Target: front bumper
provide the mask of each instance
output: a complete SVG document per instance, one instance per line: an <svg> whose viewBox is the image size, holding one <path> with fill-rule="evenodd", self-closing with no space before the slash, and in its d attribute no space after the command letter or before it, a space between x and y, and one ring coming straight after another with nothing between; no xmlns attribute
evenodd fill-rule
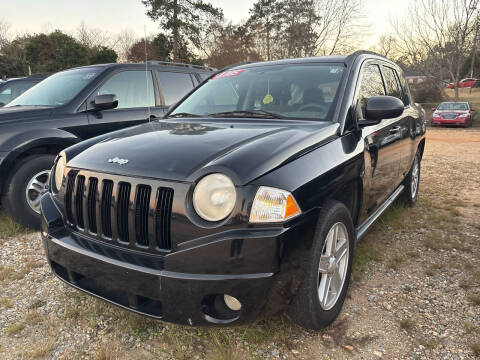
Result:
<svg viewBox="0 0 480 360"><path fill-rule="evenodd" d="M123 308L145 315L170 322L191 325L206 325L239 324L251 322L264 311L270 291L277 279L283 244L294 239L298 241L300 234L305 234L306 222L299 222L297 226L259 229L242 229L235 238L228 236L216 240L210 244L204 244L201 252L196 248L184 250L163 256L147 254L102 243L76 235L66 229L60 212L49 193L42 197L42 236L47 257L52 270L57 277L72 286ZM197 257L203 253L218 251L219 243L231 253L230 266L225 268L225 254L218 254L219 267L215 273L186 273L178 271L178 265L183 259L186 266L192 254ZM255 268L257 272L247 273L237 273L235 269L245 269L244 263L253 261L242 257L251 257L251 252L242 252L242 246L248 248L248 240L257 242L258 249ZM230 310L220 303L224 293L233 296L241 302L242 306L238 312ZM263 258L272 254L277 258L278 267L272 270L271 259ZM169 256L176 256L174 269L169 268ZM264 264L265 272L258 272L259 264ZM211 260L211 253L204 258ZM212 263L205 267L212 270Z"/></svg>
<svg viewBox="0 0 480 360"><path fill-rule="evenodd" d="M432 118L432 125L451 125L458 126L465 125L471 119L469 118L462 118L458 117L454 119Z"/></svg>

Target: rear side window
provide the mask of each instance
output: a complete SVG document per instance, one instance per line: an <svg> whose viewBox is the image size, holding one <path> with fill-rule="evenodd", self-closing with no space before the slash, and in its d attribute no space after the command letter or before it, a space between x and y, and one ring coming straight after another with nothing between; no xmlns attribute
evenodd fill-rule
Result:
<svg viewBox="0 0 480 360"><path fill-rule="evenodd" d="M165 105L169 106L175 103L181 99L185 95L192 90L194 86L191 78L189 73L183 73L165 72L159 71L160 82L165 101Z"/></svg>
<svg viewBox="0 0 480 360"><path fill-rule="evenodd" d="M395 97L402 100L403 102L403 93L400 84L399 84L397 75L395 70L389 67L383 66L383 72L385 83L387 94L387 95Z"/></svg>
<svg viewBox="0 0 480 360"><path fill-rule="evenodd" d="M118 97L118 104L117 109L155 106L155 97L153 87L152 73L148 71L148 76L145 75L145 71L123 71L114 75L105 82L99 89L97 95L114 94Z"/></svg>
<svg viewBox="0 0 480 360"><path fill-rule="evenodd" d="M380 96L385 95L385 91L383 82L379 66L376 64L367 64L363 69L360 86L359 93L359 98L361 106L362 114L365 115L366 103L369 97L376 96Z"/></svg>
<svg viewBox="0 0 480 360"><path fill-rule="evenodd" d="M407 106L410 104L410 99L408 86L407 82L404 77L403 74L396 72L397 79L398 79L401 86L402 95L401 99L406 107Z"/></svg>

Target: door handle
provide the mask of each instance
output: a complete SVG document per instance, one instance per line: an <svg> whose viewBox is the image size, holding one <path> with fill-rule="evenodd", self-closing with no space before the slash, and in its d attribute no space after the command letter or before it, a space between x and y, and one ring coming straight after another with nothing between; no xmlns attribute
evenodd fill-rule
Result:
<svg viewBox="0 0 480 360"><path fill-rule="evenodd" d="M396 126L392 128L391 128L389 132L393 134L394 133L396 133L400 131L401 129L401 127L400 126Z"/></svg>

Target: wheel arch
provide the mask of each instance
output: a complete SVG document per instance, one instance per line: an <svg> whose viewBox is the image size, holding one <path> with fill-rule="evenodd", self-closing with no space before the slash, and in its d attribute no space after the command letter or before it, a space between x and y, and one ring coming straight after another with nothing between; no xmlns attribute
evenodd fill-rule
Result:
<svg viewBox="0 0 480 360"><path fill-rule="evenodd" d="M41 138L35 137L37 138L21 143L11 151L7 155L3 162L0 170L2 174L5 174L0 182L0 195L4 193L6 187L11 176L11 172L19 162L30 156L35 155L46 154L57 155L60 151L81 141L82 140L70 134L70 137L64 137L52 136Z"/></svg>

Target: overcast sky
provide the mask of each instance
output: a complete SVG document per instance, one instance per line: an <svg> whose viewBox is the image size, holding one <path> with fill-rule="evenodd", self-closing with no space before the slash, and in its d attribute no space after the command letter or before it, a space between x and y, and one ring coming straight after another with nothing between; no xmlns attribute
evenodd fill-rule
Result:
<svg viewBox="0 0 480 360"><path fill-rule="evenodd" d="M80 0L75 1L65 0L0 0L0 18L7 21L11 26L11 35L36 32L42 32L55 29L59 29L68 32L73 32L83 19L89 27L101 28L116 33L124 29L131 29L139 36L143 35L145 26L148 34L155 33L159 28L145 14L145 9L140 0ZM374 44L379 35L390 30L388 18L405 10L407 6L407 0L364 0L368 16L368 20L371 24L370 37L366 40L366 45ZM214 5L222 8L226 18L235 24L248 17L248 10L255 0L210 0Z"/></svg>

